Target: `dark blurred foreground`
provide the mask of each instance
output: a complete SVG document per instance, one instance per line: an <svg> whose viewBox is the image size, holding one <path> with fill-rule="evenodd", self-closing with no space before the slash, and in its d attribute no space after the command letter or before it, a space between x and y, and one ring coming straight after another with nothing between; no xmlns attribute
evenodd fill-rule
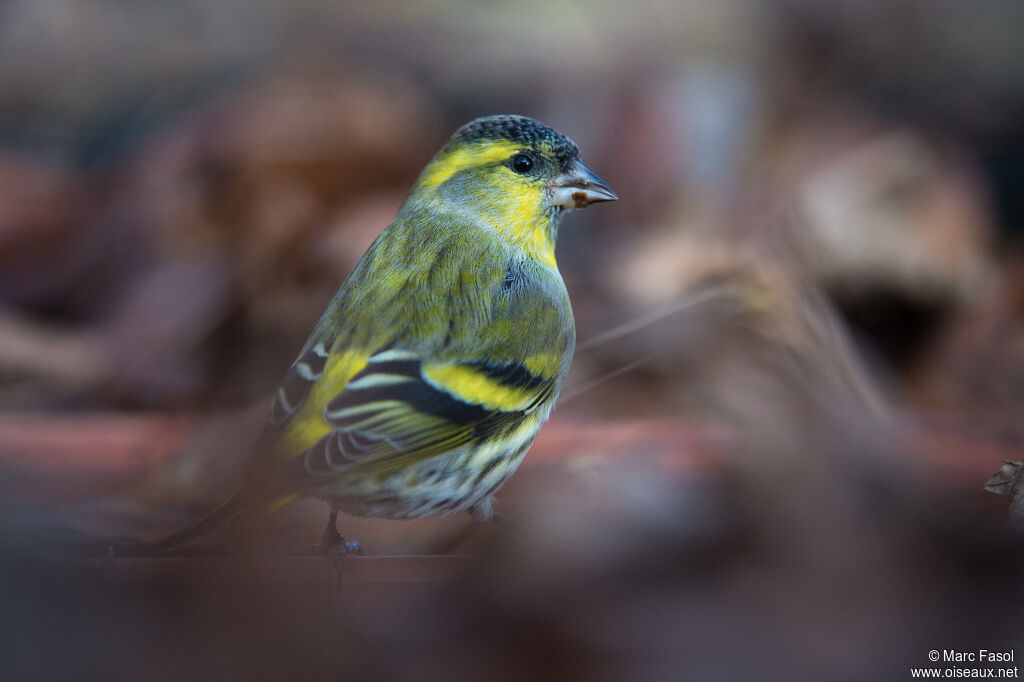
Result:
<svg viewBox="0 0 1024 682"><path fill-rule="evenodd" d="M468 548L469 556L452 577L434 583L346 584L336 592L331 558L299 560L323 564L316 582L307 571L289 573L287 560L210 558L179 573L132 570L131 559L111 559L98 565L35 548L39 538L7 532L0 561L1 672L4 679L180 680L279 679L452 680L902 679L935 648L1011 650L1018 646L1024 593L1018 574L1024 555L1019 534L926 491L922 480L881 472L848 446L804 453L809 458L767 467L752 463L713 481L691 476L670 476L648 463L609 463L589 475L588 491L579 491L579 476L565 470L538 472L537 492L510 509L505 524ZM266 564L279 562L268 583Z"/></svg>

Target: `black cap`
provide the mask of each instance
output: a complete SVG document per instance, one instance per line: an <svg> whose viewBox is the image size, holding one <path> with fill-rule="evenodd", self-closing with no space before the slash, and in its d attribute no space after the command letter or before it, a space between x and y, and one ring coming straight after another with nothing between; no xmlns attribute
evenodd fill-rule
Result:
<svg viewBox="0 0 1024 682"><path fill-rule="evenodd" d="M560 165L564 166L579 157L578 148L572 140L534 119L519 115L495 115L474 119L461 127L453 134L452 141L468 142L480 139L508 140L530 148L536 147L540 143L546 143L552 150Z"/></svg>

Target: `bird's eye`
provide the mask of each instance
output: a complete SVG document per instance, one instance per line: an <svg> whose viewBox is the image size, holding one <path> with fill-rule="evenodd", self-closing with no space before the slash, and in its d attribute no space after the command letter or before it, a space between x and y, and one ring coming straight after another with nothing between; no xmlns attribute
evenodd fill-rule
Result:
<svg viewBox="0 0 1024 682"><path fill-rule="evenodd" d="M534 160L529 155L523 154L517 154L511 158L511 167L516 173L523 174L529 173L534 168Z"/></svg>

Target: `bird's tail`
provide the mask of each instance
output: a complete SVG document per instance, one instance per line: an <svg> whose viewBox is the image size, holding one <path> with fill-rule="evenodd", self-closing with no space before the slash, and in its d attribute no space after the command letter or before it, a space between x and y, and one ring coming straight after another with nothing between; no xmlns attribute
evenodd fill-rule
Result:
<svg viewBox="0 0 1024 682"><path fill-rule="evenodd" d="M149 554L161 554L173 549L187 544L201 537L249 512L252 506L249 496L240 493L215 509L204 518L195 523L152 544L147 549Z"/></svg>
<svg viewBox="0 0 1024 682"><path fill-rule="evenodd" d="M148 546L147 554L160 554L189 543L213 531L234 521L244 518L251 522L264 520L299 497L298 494L279 495L269 500L264 496L253 494L251 490L243 490L232 498L215 509L203 519L171 535Z"/></svg>

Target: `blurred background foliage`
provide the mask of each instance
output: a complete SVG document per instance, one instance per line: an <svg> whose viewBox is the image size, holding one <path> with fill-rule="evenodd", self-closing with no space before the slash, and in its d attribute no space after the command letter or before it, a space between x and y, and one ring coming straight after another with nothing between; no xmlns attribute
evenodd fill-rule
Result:
<svg viewBox="0 0 1024 682"><path fill-rule="evenodd" d="M123 536L155 537L212 507L236 486L272 391L334 291L376 234L392 219L417 173L456 126L480 114L533 115L577 140L586 162L618 191L621 201L566 219L557 254L576 309L580 348L559 408L501 501L508 522L486 530L452 518L412 523L348 521L371 552L467 552L489 557L464 581L428 595L358 596L340 617L299 586L254 607L251 595L186 594L186 603L222 656L166 667L168 680L201 670L212 678L273 676L289 665L314 677L344 668L371 679L491 678L507 651L473 633L483 625L524 655L508 668L507 678L865 679L923 664L928 648L1009 646L1021 605L1019 533L1001 523L1006 500L981 492L985 479L1024 446L1024 12L1020 2L746 0L612 3L382 0L364 5L316 0L7 0L0 5L0 452L7 588L22 595L1 619L12 679L25 679L51 627L79 643L62 666L132 679L145 660L116 663L99 643L129 622L147 622L131 636L169 661L194 643L185 617L169 627L165 593L127 594L51 564L51 552ZM316 539L321 505L304 502L277 530L293 547ZM47 592L52 581L72 586L84 609L66 622ZM309 616L303 627L232 631L258 611L270 623L297 619L299 603ZM244 652L248 636L279 647L274 665ZM111 612L87 635L89 613Z"/></svg>

